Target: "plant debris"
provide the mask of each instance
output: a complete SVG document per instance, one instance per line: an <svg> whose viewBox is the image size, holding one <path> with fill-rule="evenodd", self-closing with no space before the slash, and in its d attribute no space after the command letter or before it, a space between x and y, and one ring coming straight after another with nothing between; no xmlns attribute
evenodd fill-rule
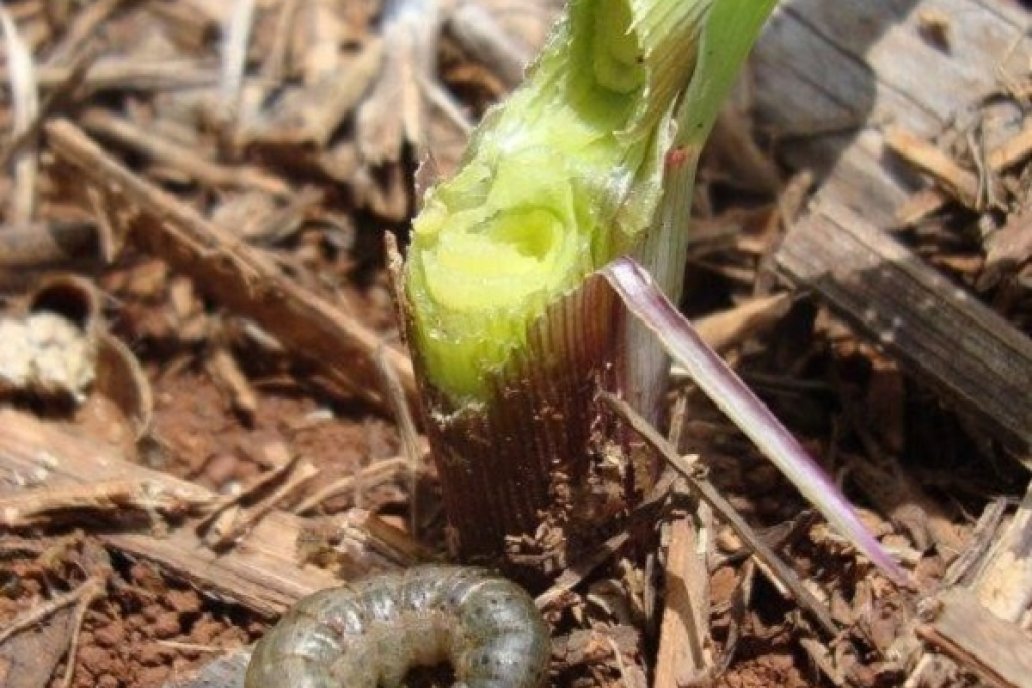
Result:
<svg viewBox="0 0 1032 688"><path fill-rule="evenodd" d="M395 315L383 244L388 230L407 243L407 223L420 201L412 179L451 174L462 155L472 123L520 80L559 7L555 0L266 0L99 0L93 3L13 0L2 6L0 230L0 366L4 378L0 434L0 685L21 687L184 688L238 677L247 649L288 606L309 592L372 573L448 558L451 540L436 473L414 411L415 383ZM843 489L866 527L912 579L914 589L898 588L867 563L674 367L668 402L669 438L635 420L623 429L644 457L656 444L688 477L656 461L656 489L584 518L600 537L561 561L550 557L566 544L562 522L505 542L506 549L554 572L525 579L552 631L551 685L575 687L716 685L730 687L1029 686L1032 505L1029 489L1029 329L1032 322L1032 79L1027 7L1013 2L971 3L962 16L926 0L889 13L881 4L788 1L770 22L736 96L721 116L698 174L682 311ZM620 476L621 456L602 457L595 477ZM16 358L16 332L36 343L27 359ZM551 497L560 504L579 485L558 482ZM607 484L586 485L606 508ZM440 685L438 676L420 676L411 685Z"/></svg>

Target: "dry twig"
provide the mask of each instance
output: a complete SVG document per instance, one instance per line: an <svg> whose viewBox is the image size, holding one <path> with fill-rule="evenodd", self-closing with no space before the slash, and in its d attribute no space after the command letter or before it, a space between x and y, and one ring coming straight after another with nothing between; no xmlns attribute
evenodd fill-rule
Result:
<svg viewBox="0 0 1032 688"><path fill-rule="evenodd" d="M664 596L654 683L654 688L676 688L689 685L703 685L712 675L714 664L709 626L710 606L709 571L707 557L710 547L710 533L712 529L712 510L703 502L696 502L694 512L680 513L668 526L669 538L664 566ZM669 444L673 447L680 448L687 410L687 395L679 394L671 415Z"/></svg>
<svg viewBox="0 0 1032 688"><path fill-rule="evenodd" d="M234 127L239 117L239 109L246 65L247 48L254 19L255 0L233 0L232 9L223 28L221 64L219 88L219 112L224 124Z"/></svg>
<svg viewBox="0 0 1032 688"><path fill-rule="evenodd" d="M833 636L838 633L838 628L823 605L809 591L795 573L749 526L712 484L695 468L687 464L671 445L643 418L624 401L608 393L604 393L601 398L619 415L683 477L687 480L693 492L710 505L718 517L726 522L750 548L761 564L765 566L779 583L787 589L795 601L813 617L827 634Z"/></svg>
<svg viewBox="0 0 1032 688"><path fill-rule="evenodd" d="M46 56L45 67L52 68L74 61L73 55L85 44L89 41L96 31L123 5L136 0L96 0L82 7L80 11L76 12L72 22L65 32L60 41L51 48Z"/></svg>
<svg viewBox="0 0 1032 688"><path fill-rule="evenodd" d="M250 166L228 166L205 159L193 148L170 141L151 130L147 130L131 121L117 116L105 109L93 108L81 114L77 120L81 126L95 135L115 141L164 165L174 168L202 184L217 187L230 187L249 188L279 197L289 197L294 192L286 182L258 168Z"/></svg>
<svg viewBox="0 0 1032 688"><path fill-rule="evenodd" d="M76 592L80 592L73 623L73 631L68 650L65 672L61 684L61 688L69 688L72 683L77 662L76 657L78 650L84 618L86 613L93 602L103 596L106 588L106 581L99 577L93 577L85 582Z"/></svg>
<svg viewBox="0 0 1032 688"><path fill-rule="evenodd" d="M99 48L91 44L86 44L73 59L63 78L44 94L35 116L29 126L19 131L12 132L12 137L0 151L0 167L6 167L12 158L21 151L23 146L30 144L35 147L44 118L60 104L71 96L82 82L90 67L99 56ZM42 88L37 70L37 85Z"/></svg>
<svg viewBox="0 0 1032 688"><path fill-rule="evenodd" d="M90 606L105 594L107 579L100 575L90 577L77 588L33 608L0 631L0 644L13 635L39 623L44 619L53 615L58 611L72 605L76 607L72 623L72 631L67 650L63 653L66 657L64 675L59 685L63 688L68 688L71 684L77 662L76 658L84 617Z"/></svg>
<svg viewBox="0 0 1032 688"><path fill-rule="evenodd" d="M423 468L422 459L424 453L421 448L416 424L405 396L404 390L396 373L384 356L385 350L382 346L376 352L375 359L382 378L387 399L390 404L398 427L408 464L410 532L414 537L418 537L418 478Z"/></svg>
<svg viewBox="0 0 1032 688"><path fill-rule="evenodd" d="M39 117L38 89L32 55L5 7L0 4L0 20L7 49L13 118L12 145L19 140L25 141L14 155L14 186L8 218L11 223L20 224L29 222L35 213L38 155L35 143L29 143L29 133Z"/></svg>
<svg viewBox="0 0 1032 688"><path fill-rule="evenodd" d="M232 407L246 418L253 419L258 409L258 396L230 350L226 346L218 345L207 356L205 362L208 372L215 384L228 394Z"/></svg>
<svg viewBox="0 0 1032 688"><path fill-rule="evenodd" d="M185 484L177 485L116 479L84 485L76 485L20 491L14 494L0 497L0 527L21 528L52 520L61 513L73 510L93 512L118 512L129 509L180 516L202 510L212 503L212 496L205 491Z"/></svg>
<svg viewBox="0 0 1032 688"><path fill-rule="evenodd" d="M400 474L411 474L412 464L410 457L406 455L393 457L374 463L363 468L355 475L344 477L329 484L319 490L294 507L292 511L297 514L304 514L313 510L325 501L338 495L350 492L356 489L359 483L365 488L395 479Z"/></svg>
<svg viewBox="0 0 1032 688"><path fill-rule="evenodd" d="M547 609L568 592L572 590L597 568L607 561L629 541L630 535L626 532L621 532L605 541L589 555L569 566L558 576L552 585L535 599L536 606L540 609Z"/></svg>
<svg viewBox="0 0 1032 688"><path fill-rule="evenodd" d="M313 466L296 455L291 455L288 449L281 444L276 443L266 447L264 453L274 469L263 474L237 494L222 500L216 509L199 524L199 531L204 533L204 542L213 549L220 551L235 544L250 529L282 501L317 473ZM255 495L265 491L274 483L280 483L273 491L248 510L239 506Z"/></svg>
<svg viewBox="0 0 1032 688"><path fill-rule="evenodd" d="M126 60L121 58L101 57L87 69L81 80L81 95L86 96L114 90L153 91L176 90L212 86L218 82L218 73L214 64L211 60L190 58L157 60ZM75 65L53 67L41 66L38 70L38 82L40 90L47 92L60 89L73 75ZM6 75L7 71L0 69L0 75Z"/></svg>

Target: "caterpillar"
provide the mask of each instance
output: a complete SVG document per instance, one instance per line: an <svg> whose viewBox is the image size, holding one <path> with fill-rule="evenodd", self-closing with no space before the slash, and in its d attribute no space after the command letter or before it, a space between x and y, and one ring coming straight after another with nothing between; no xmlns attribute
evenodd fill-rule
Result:
<svg viewBox="0 0 1032 688"><path fill-rule="evenodd" d="M257 643L246 673L245 688L378 688L398 688L411 667L451 662L458 688L541 688L546 677L550 650L549 632L531 597L519 585L481 568L427 565L365 579L355 584L320 591L301 600Z"/></svg>

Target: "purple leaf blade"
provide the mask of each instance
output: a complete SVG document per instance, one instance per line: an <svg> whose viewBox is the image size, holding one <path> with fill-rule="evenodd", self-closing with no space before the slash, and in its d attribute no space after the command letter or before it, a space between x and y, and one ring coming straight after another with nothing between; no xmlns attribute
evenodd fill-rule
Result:
<svg viewBox="0 0 1032 688"><path fill-rule="evenodd" d="M623 301L628 310L655 334L669 354L685 368L699 388L735 423L841 534L897 584L907 585L909 578L859 519L854 508L829 477L765 405L723 360L703 342L690 323L674 306L645 270L632 258L622 257L602 268L601 272Z"/></svg>

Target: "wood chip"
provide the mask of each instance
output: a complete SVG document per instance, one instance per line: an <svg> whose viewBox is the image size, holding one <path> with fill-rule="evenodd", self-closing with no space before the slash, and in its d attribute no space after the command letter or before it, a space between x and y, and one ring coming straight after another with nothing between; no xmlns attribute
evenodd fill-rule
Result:
<svg viewBox="0 0 1032 688"><path fill-rule="evenodd" d="M987 157L987 161L991 169L998 172L1006 170L1026 160L1032 153L1032 121L1028 121L1020 133L990 152Z"/></svg>
<svg viewBox="0 0 1032 688"><path fill-rule="evenodd" d="M991 234L986 242L986 255L983 269L976 286L980 289L986 289L996 285L1006 274L1017 272L1032 259L1032 207L1029 207L1010 217L1004 226Z"/></svg>
<svg viewBox="0 0 1032 688"><path fill-rule="evenodd" d="M1017 626L999 619L983 607L971 592L959 588L943 592L927 605L932 608L930 620L916 628L918 635L965 667L983 676L992 685L1001 688L1032 688L1032 640Z"/></svg>
<svg viewBox="0 0 1032 688"><path fill-rule="evenodd" d="M375 86L356 114L355 128L358 147L363 159L371 166L398 161L403 143L415 147L417 157L421 157L426 145L426 115L422 84L436 80L436 51L442 19L439 4L436 0L387 0L381 32L385 46L382 70Z"/></svg>
<svg viewBox="0 0 1032 688"><path fill-rule="evenodd" d="M282 180L260 169L250 166L229 166L211 161L198 154L196 147L178 144L163 137L151 128L144 128L129 120L116 116L107 109L93 108L82 113L77 120L82 127L93 134L112 140L148 157L155 162L171 167L202 184L217 187L249 188L279 197L289 197L294 191Z"/></svg>
<svg viewBox="0 0 1032 688"><path fill-rule="evenodd" d="M126 531L101 534L99 539L129 556L156 563L163 571L217 597L233 600L260 615L272 618L304 596L338 583L334 576L324 570L299 563L296 550L305 528L304 520L280 511L273 511L260 521L237 547L219 554L206 547L192 527L177 527L161 538L150 533ZM78 435L11 410L0 410L0 471L26 477L37 487L73 486L118 479L166 486L169 492L197 493L197 486L125 460L113 450ZM397 567L400 562L382 554L399 550L396 543L380 543L380 536L365 529L368 513L350 512L349 530L340 537L346 541L347 569L355 575Z"/></svg>
<svg viewBox="0 0 1032 688"><path fill-rule="evenodd" d="M700 336L710 347L719 352L724 352L751 337L770 329L786 315L793 299L787 292L772 296L752 299L732 308L702 317L693 323Z"/></svg>
<svg viewBox="0 0 1032 688"><path fill-rule="evenodd" d="M924 0L891 9L882 2L816 3L797 1L780 3L751 55L753 93L757 118L771 133L794 132L797 136L780 148L784 157L795 169L810 168L822 182L819 195L829 202L863 210L866 220L881 228L894 225L894 212L920 185L918 176L885 163L885 143L879 123L890 123L926 142L940 135L965 107L974 107L1000 89L999 73L1024 74L1028 72L1028 12L1020 3L979 0L955 4ZM929 45L922 33L922 9L944 9L952 18L948 52Z"/></svg>
<svg viewBox="0 0 1032 688"><path fill-rule="evenodd" d="M280 272L266 255L245 245L227 231L212 224L189 207L126 169L69 121L59 120L47 124L46 134L57 156L99 189L112 195L111 206L134 222L131 237L139 246L160 256L176 269L192 277L200 288L240 314L252 318L297 355L316 361L337 382L345 385L348 390L383 408L374 356L381 344L381 337L322 298L302 288ZM384 352L391 366L395 368L410 401L416 402L414 374L408 357L390 347Z"/></svg>
<svg viewBox="0 0 1032 688"><path fill-rule="evenodd" d="M911 370L964 412L981 421L999 438L1026 447L1032 446L1032 356L1032 341L995 313L956 286L858 214L834 203L823 203L791 231L776 256L778 268L793 281L814 289L840 314L906 364Z"/></svg>
<svg viewBox="0 0 1032 688"><path fill-rule="evenodd" d="M812 616L829 636L835 636L839 629L831 618L824 604L815 598L792 569L760 538L731 505L709 481L686 463L656 430L625 402L606 392L601 398L615 411L689 483L693 492L713 508L715 517L730 525L747 545L759 561L770 573L773 579L782 584L796 602Z"/></svg>
<svg viewBox="0 0 1032 688"><path fill-rule="evenodd" d="M500 26L489 11L478 2L466 1L460 3L448 16L448 28L459 44L475 58L483 63L490 69L511 89L522 81L525 68L533 56L530 48L522 44Z"/></svg>
<svg viewBox="0 0 1032 688"><path fill-rule="evenodd" d="M916 168L929 175L946 191L964 205L976 211L981 211L985 202L980 197L978 176L963 168L952 158L938 147L907 130L897 126L885 130L885 145Z"/></svg>
<svg viewBox="0 0 1032 688"><path fill-rule="evenodd" d="M23 137L33 127L39 112L38 88L32 54L19 33L5 6L0 6L0 21L5 41L10 83L11 100L14 116L12 138ZM14 186L8 220L16 224L26 223L32 220L35 211L38 159L36 144L24 144L14 156Z"/></svg>
<svg viewBox="0 0 1032 688"><path fill-rule="evenodd" d="M212 503L214 497L205 491L186 484L181 486L149 482L116 479L84 485L72 485L60 487L22 490L12 495L0 496L0 527L17 528L57 521L71 512L90 512L118 512L126 509L175 515L183 515L200 510Z"/></svg>
<svg viewBox="0 0 1032 688"><path fill-rule="evenodd" d="M683 517L673 520L665 567L664 610L661 624L654 684L654 688L675 688L692 685L704 685L714 671L714 661L709 634L709 598L708 591L709 573L706 567L705 549L700 557L699 546L699 535L692 517Z"/></svg>

